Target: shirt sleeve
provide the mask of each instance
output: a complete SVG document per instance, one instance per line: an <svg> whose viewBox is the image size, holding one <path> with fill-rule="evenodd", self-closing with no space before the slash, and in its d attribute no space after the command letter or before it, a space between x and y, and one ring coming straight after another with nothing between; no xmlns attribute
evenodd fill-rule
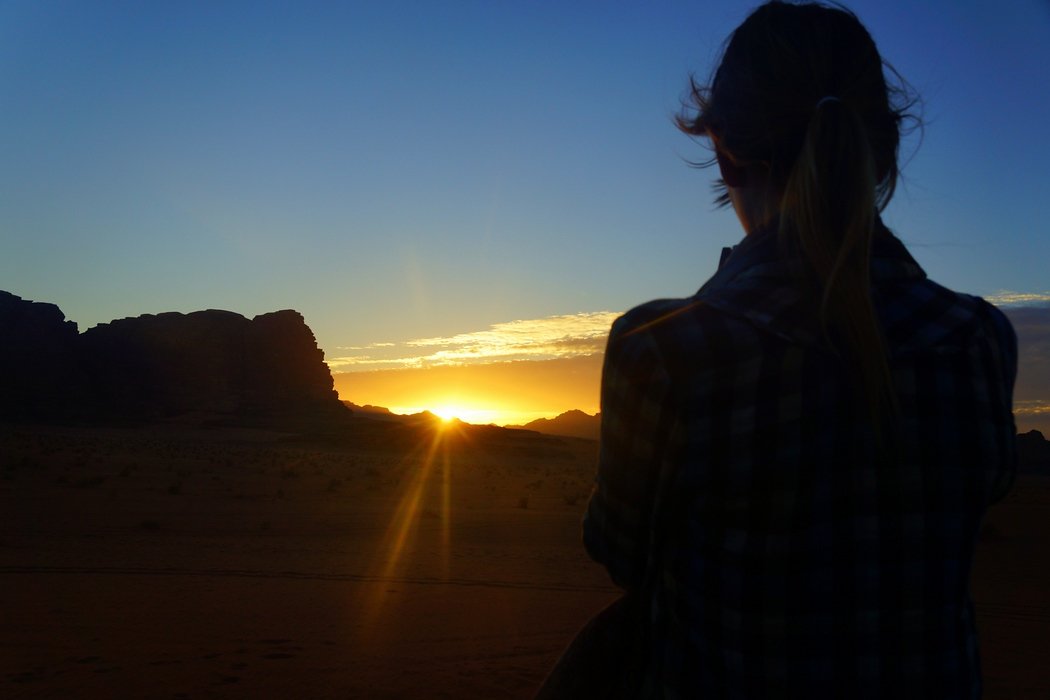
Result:
<svg viewBox="0 0 1050 700"><path fill-rule="evenodd" d="M629 590L642 582L648 558L652 514L670 411L668 374L653 338L642 326L632 326L629 315L620 318L613 325L606 350L602 377L600 455L595 487L584 518L583 528L584 544L590 556L606 567L615 584Z"/></svg>

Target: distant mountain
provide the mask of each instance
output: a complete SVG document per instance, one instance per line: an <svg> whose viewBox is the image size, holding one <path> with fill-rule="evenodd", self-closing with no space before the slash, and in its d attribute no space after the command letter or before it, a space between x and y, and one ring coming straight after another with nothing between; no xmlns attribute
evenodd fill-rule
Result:
<svg viewBox="0 0 1050 700"><path fill-rule="evenodd" d="M595 440L599 439L600 425L600 414L591 415L579 410L574 409L563 413L552 419L538 419L521 426L506 426L532 430L546 434L575 437Z"/></svg>
<svg viewBox="0 0 1050 700"><path fill-rule="evenodd" d="M298 311L286 310L263 314L250 319L232 312L215 310L138 316L104 323L78 334L76 324L66 320L57 306L28 301L4 291L0 294L0 418L18 420L129 420L135 422L178 419L202 422L273 424L310 417L345 417L351 414L338 400L330 373L311 331Z"/></svg>
<svg viewBox="0 0 1050 700"><path fill-rule="evenodd" d="M370 417L377 415L392 417L398 415L392 413L389 408L379 406L367 405L358 405L350 401L343 400L342 403L352 410L356 415L366 415Z"/></svg>
<svg viewBox="0 0 1050 700"><path fill-rule="evenodd" d="M393 413L389 408L371 405L359 405L343 399L342 403L348 408L352 410L355 416L374 420L411 425L439 424L445 422L441 417L427 410L412 414L401 414ZM453 419L457 424L468 425L458 419Z"/></svg>
<svg viewBox="0 0 1050 700"><path fill-rule="evenodd" d="M1032 430L1017 436L1018 463L1019 471L1026 473L1040 474L1050 476L1050 441L1046 440L1041 432L1037 430Z"/></svg>

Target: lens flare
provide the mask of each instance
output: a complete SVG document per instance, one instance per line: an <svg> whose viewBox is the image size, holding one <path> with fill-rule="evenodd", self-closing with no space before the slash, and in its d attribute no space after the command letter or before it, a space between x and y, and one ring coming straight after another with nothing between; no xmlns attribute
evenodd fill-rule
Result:
<svg viewBox="0 0 1050 700"><path fill-rule="evenodd" d="M451 576L453 463L450 448L470 439L460 422L456 421L453 413L449 413L450 418L435 426L417 448L406 454L398 468L408 468L408 479L398 496L394 514L387 526L366 578L373 583L362 598L358 619L362 636L374 640L372 633L381 622L384 608L391 601L387 591L391 583L410 579L410 557L414 549L414 539L426 525L423 521L434 514L428 507L438 509L440 521L438 530L440 573L446 580Z"/></svg>

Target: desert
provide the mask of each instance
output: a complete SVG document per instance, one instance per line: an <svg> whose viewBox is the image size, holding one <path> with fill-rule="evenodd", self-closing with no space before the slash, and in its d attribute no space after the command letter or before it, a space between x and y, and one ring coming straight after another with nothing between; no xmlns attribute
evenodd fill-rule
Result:
<svg viewBox="0 0 1050 700"><path fill-rule="evenodd" d="M361 420L338 439L310 438L259 430L5 428L2 437L3 485L0 495L0 585L6 607L1 659L6 697L528 697L579 625L617 594L600 568L588 562L579 545L579 523L594 465L594 442L438 423L408 429Z"/></svg>
<svg viewBox="0 0 1050 700"><path fill-rule="evenodd" d="M103 428L5 425L0 440L0 592L6 604L0 658L5 698L107 697L528 698L581 624L618 595L601 568L589 561L580 545L579 524L596 463L595 441L427 419L406 425L355 418L338 433L303 434L255 428L145 427ZM1008 498L990 511L978 547L972 585L979 623L988 698L1041 698L1050 693L1044 662L1050 643L1046 522L1050 485L1048 477L1023 473Z"/></svg>

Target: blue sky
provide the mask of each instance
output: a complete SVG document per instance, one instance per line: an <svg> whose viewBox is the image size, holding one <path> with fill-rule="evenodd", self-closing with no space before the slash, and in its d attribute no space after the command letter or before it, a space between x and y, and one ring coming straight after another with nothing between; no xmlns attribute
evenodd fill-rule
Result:
<svg viewBox="0 0 1050 700"><path fill-rule="evenodd" d="M706 153L670 125L691 73L707 76L723 40L754 4L741 2L553 2L187 3L4 2L0 13L0 288L31 299L55 302L83 329L110 319L160 311L223 308L250 315L281 308L301 310L330 358L346 348L472 333L513 321L621 310L652 297L690 295L714 269L720 249L741 237L734 215L711 208L710 172L685 166ZM1050 4L1038 0L890 3L867 1L851 3L888 58L924 97L925 133L904 143L905 182L885 217L933 278L951 287L986 295L1007 291L1050 296L1050 245L1040 205L1050 190L1050 72Z"/></svg>

